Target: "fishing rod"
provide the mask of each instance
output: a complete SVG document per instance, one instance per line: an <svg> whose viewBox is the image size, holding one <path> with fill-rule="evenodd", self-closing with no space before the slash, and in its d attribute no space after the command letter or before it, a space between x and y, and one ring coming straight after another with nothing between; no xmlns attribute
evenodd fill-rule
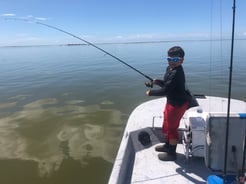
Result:
<svg viewBox="0 0 246 184"><path fill-rule="evenodd" d="M36 21L33 21L34 23L50 28L61 32L71 36L84 42L88 44L101 51L107 55L108 55L115 59L121 63L132 69L136 72L143 76L149 80L150 80L150 84L149 82L145 82L145 84L147 87L151 87L152 89L153 85L153 79L147 75L143 73L137 69L127 63L121 59L117 57L96 45L86 40L71 33L60 28L44 23ZM27 19L26 21L28 21Z"/></svg>
<svg viewBox="0 0 246 184"><path fill-rule="evenodd" d="M235 20L236 4L236 0L233 0L233 4L232 8L233 12L232 23L232 32L231 45L231 49L230 66L229 78L228 95L227 113L226 122L226 131L225 148L224 159L223 178L223 182L226 183L227 168L227 164L228 146L228 138L229 132L230 114L230 106L231 96L232 78L233 62L234 44L234 38L235 24Z"/></svg>

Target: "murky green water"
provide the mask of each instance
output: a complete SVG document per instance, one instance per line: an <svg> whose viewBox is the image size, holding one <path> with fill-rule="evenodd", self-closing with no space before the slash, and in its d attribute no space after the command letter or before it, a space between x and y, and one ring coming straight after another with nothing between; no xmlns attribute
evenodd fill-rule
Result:
<svg viewBox="0 0 246 184"><path fill-rule="evenodd" d="M125 66L91 47L85 46L52 46L50 47L30 47L0 48L0 156L0 183L11 184L36 184L43 183L48 184L107 183L127 119L131 111L139 104L150 99L145 94L144 78ZM199 42L175 43L129 44L101 45L102 47L153 78L161 78L166 66L166 50L173 45L182 45L186 51L186 56L184 64L188 86L195 93L202 93L207 95L222 96L227 96L229 57L228 50L230 46L229 42L223 45L222 51L218 50L219 43ZM236 46L234 68L232 97L246 100L245 72L246 68L244 49L246 45L245 41L237 41Z"/></svg>

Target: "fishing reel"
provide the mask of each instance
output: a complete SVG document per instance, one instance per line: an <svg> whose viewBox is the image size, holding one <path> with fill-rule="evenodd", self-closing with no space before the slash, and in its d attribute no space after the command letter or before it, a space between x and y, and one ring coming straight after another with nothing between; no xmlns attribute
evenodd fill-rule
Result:
<svg viewBox="0 0 246 184"><path fill-rule="evenodd" d="M153 81L149 82L145 82L145 86L151 88L153 88Z"/></svg>

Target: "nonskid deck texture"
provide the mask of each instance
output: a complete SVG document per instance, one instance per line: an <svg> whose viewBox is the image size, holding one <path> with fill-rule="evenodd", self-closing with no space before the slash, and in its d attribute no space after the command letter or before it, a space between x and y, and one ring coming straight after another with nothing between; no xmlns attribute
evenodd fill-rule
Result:
<svg viewBox="0 0 246 184"><path fill-rule="evenodd" d="M135 153L135 157L133 165L128 169L132 169L131 183L157 184L162 183L206 183L207 176L210 174L209 170L205 166L203 158L193 157L187 160L184 154L184 149L182 144L178 144L177 151L177 159L175 162L171 161L165 162L158 159L158 155L159 153L155 151L155 145L161 144L159 138L156 136L155 131L160 131L158 130L153 131L152 128L146 128L135 132L131 134L131 138L133 146L127 149L134 149ZM151 136L151 142L152 142L151 146L144 147L138 140L137 138L140 132L147 131Z"/></svg>
<svg viewBox="0 0 246 184"><path fill-rule="evenodd" d="M210 170L205 165L204 158L196 157L191 157L187 160L184 153L184 149L182 144L178 144L177 150L178 156L176 162L164 162L159 160L157 156L159 154L155 150L155 146L164 141L161 132L164 105L166 101L166 98L161 98L146 102L140 105L133 111L128 120L113 168L109 181L110 184L116 184L141 183L146 184L173 183L206 183L206 179L210 174ZM181 121L180 129L183 130L184 126L183 124L186 119L186 114L191 111L198 112L218 112L223 113L227 112L227 99L218 97L207 97L205 98L198 99L200 106L188 110ZM231 112L242 113L246 113L246 103L238 100L231 100ZM148 132L151 138L151 145L147 146L143 146L138 139L139 133L144 131Z"/></svg>

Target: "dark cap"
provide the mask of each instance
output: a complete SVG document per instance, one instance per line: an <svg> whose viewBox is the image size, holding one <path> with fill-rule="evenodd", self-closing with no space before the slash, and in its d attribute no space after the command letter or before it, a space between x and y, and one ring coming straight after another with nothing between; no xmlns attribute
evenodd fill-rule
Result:
<svg viewBox="0 0 246 184"><path fill-rule="evenodd" d="M168 56L173 57L182 57L182 59L185 55L185 53L183 49L179 46L173 46L175 47L171 47L168 51Z"/></svg>

